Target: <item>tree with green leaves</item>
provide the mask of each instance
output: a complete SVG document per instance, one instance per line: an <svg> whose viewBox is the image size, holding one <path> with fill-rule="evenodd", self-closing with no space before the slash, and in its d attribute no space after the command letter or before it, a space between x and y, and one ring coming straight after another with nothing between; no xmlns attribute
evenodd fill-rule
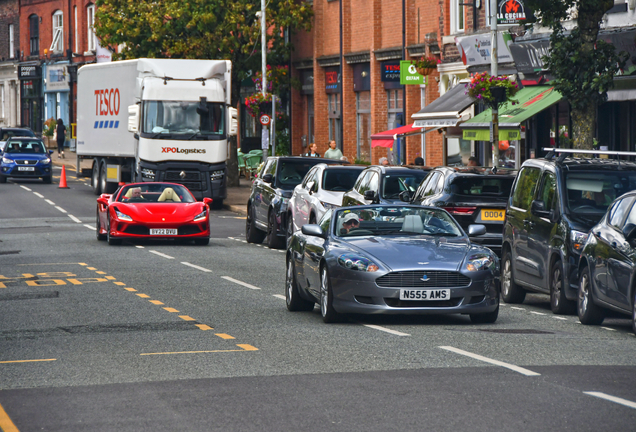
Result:
<svg viewBox="0 0 636 432"><path fill-rule="evenodd" d="M96 0L95 32L102 46L122 47L121 52L113 55L115 60L141 58L210 59L226 59L232 61L232 105L237 106L239 102L241 83L254 72L261 70L260 19L255 15L260 9L260 2L252 0L165 0L159 1L137 0ZM301 0L268 0L266 15L268 30L268 63L275 65L288 63L293 46L289 42L291 35L300 30L310 30L313 13L312 4ZM228 186L238 185L238 165L236 153L237 146L236 139L232 139L228 165Z"/></svg>
<svg viewBox="0 0 636 432"><path fill-rule="evenodd" d="M549 55L543 58L545 64L555 78L554 87L570 102L573 127L574 148L579 149L593 149L597 107L607 100L607 91L613 87L613 78L625 64L627 53L617 53L614 46L598 38L601 24L604 14L614 6L614 0L528 0L527 4L533 10L538 23L551 29ZM576 21L576 26L569 31L564 26L564 22L571 19Z"/></svg>

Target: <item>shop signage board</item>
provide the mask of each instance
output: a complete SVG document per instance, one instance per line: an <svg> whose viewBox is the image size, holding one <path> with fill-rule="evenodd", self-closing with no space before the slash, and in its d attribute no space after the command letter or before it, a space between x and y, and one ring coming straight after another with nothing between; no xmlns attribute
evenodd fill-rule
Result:
<svg viewBox="0 0 636 432"><path fill-rule="evenodd" d="M400 62L386 62L382 63L381 76L381 82L400 82L400 71L401 73Z"/></svg>
<svg viewBox="0 0 636 432"><path fill-rule="evenodd" d="M509 48L514 60L517 71L526 74L530 74L546 70L543 59L544 56L549 56L550 44L549 40L536 40L538 41L533 41L518 43L512 43Z"/></svg>
<svg viewBox="0 0 636 432"><path fill-rule="evenodd" d="M325 89L326 93L339 93L340 77L339 67L329 67L325 68Z"/></svg>
<svg viewBox="0 0 636 432"><path fill-rule="evenodd" d="M497 23L504 25L518 25L522 23L527 19L525 0L499 0L497 11Z"/></svg>
<svg viewBox="0 0 636 432"><path fill-rule="evenodd" d="M34 65L20 65L18 69L18 75L19 79L23 79L38 78L40 77L41 70L40 66Z"/></svg>
<svg viewBox="0 0 636 432"><path fill-rule="evenodd" d="M46 65L46 74L47 78L46 85L46 91L50 91L69 90L69 76L66 65Z"/></svg>
<svg viewBox="0 0 636 432"><path fill-rule="evenodd" d="M460 53L463 62L466 66L483 65L491 64L491 51L492 41L490 32L481 34L475 34L468 36L455 38L455 42ZM513 62L513 58L509 49L509 47L513 42L511 33L506 32L498 32L498 59L499 63L509 63Z"/></svg>
<svg viewBox="0 0 636 432"><path fill-rule="evenodd" d="M411 62L407 60L400 61L400 84L405 85L417 84L418 85L427 84L427 76L420 75L417 71L415 66L411 64Z"/></svg>

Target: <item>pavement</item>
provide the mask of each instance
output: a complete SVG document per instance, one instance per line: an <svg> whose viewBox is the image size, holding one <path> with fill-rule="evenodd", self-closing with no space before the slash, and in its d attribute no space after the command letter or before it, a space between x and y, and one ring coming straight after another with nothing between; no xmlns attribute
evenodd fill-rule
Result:
<svg viewBox="0 0 636 432"><path fill-rule="evenodd" d="M247 215L247 203L250 193L252 181L242 177L239 180L239 187L227 187L227 196L224 202L223 207L228 210L244 215ZM57 153L54 153L51 157L53 165L60 166L65 166L67 170L76 171L77 156L75 152L66 149L64 153L66 158L58 158ZM72 175L71 173L67 173L67 176Z"/></svg>

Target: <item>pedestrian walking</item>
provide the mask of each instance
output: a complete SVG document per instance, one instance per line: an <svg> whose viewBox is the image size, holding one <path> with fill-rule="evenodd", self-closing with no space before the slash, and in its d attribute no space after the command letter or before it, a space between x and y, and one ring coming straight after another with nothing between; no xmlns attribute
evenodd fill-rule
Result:
<svg viewBox="0 0 636 432"><path fill-rule="evenodd" d="M317 151L317 144L313 143L312 142L309 146L310 151L305 153L303 156L308 157L320 157L320 155Z"/></svg>
<svg viewBox="0 0 636 432"><path fill-rule="evenodd" d="M336 141L332 140L328 142L329 148L325 153L324 156L326 158L340 160L343 156L341 150L336 148Z"/></svg>
<svg viewBox="0 0 636 432"><path fill-rule="evenodd" d="M60 157L60 153L62 158L65 158L64 153L64 146L66 135L66 128L63 123L63 119L59 118L55 129L55 138L57 142L58 156L58 160Z"/></svg>

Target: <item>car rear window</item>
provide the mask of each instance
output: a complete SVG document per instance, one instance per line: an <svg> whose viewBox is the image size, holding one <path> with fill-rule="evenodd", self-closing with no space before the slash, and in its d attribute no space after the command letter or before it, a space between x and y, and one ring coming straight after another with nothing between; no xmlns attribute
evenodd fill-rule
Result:
<svg viewBox="0 0 636 432"><path fill-rule="evenodd" d="M417 190L421 182L426 176L428 173L424 171L415 170L411 173L401 174L386 174L383 179L382 199L395 199L399 198L400 193L406 190L410 192L413 192Z"/></svg>
<svg viewBox="0 0 636 432"><path fill-rule="evenodd" d="M329 191L335 191L345 192L352 189L361 171L358 169L325 169L323 173L323 182L322 180L323 189Z"/></svg>
<svg viewBox="0 0 636 432"><path fill-rule="evenodd" d="M300 184L307 173L312 167L321 161L317 160L316 162L291 160L280 160L279 163L278 175L276 177L277 186L283 189L293 189L296 185Z"/></svg>
<svg viewBox="0 0 636 432"><path fill-rule="evenodd" d="M498 177L472 176L460 176L451 181L451 193L457 195L475 196L473 195L500 197L509 197L514 179L513 177L507 178Z"/></svg>

